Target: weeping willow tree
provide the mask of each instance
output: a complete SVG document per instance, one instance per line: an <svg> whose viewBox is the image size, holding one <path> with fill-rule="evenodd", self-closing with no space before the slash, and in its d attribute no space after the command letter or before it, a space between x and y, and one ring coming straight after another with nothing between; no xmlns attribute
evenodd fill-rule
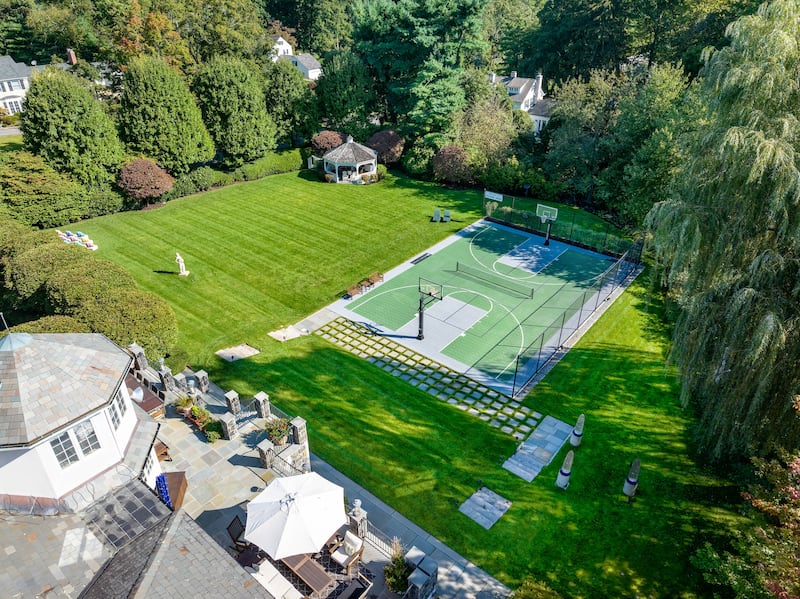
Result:
<svg viewBox="0 0 800 599"><path fill-rule="evenodd" d="M681 370L683 403L697 405L699 420L697 440L700 449L714 463L769 451L775 447L796 448L800 443L799 395L800 389L800 124L795 113L800 109L800 2L774 1L763 4L755 15L742 18L728 26L730 46L708 55L699 93L707 109L685 140L681 179L675 182L675 199L655 206L648 217L656 255L664 269L666 282L682 306L674 332L673 358Z"/></svg>

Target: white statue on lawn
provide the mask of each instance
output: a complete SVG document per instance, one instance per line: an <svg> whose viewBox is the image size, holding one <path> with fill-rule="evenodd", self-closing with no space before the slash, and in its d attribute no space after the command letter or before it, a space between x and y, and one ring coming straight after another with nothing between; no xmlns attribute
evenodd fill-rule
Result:
<svg viewBox="0 0 800 599"><path fill-rule="evenodd" d="M186 270L185 266L184 261L180 254L176 252L176 262L178 263L180 272L179 273L180 276L188 276L190 273Z"/></svg>

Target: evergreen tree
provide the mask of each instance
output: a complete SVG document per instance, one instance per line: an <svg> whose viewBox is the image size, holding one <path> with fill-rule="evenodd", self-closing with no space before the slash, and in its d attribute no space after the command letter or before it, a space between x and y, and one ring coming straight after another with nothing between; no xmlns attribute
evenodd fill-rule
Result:
<svg viewBox="0 0 800 599"><path fill-rule="evenodd" d="M676 185L676 198L656 206L649 216L658 258L666 270L666 279L679 299L681 311L675 327L672 357L681 369L683 402L697 406L700 420L697 432L698 447L710 460L719 461L770 451L776 445L792 449L800 446L800 424L795 400L800 386L800 284L800 153L800 124L794 113L800 102L800 7L797 2L777 1L762 4L757 15L741 18L729 27L731 46L712 53L705 69L700 103L709 108L686 141L685 163Z"/></svg>
<svg viewBox="0 0 800 599"><path fill-rule="evenodd" d="M350 47L351 39L352 23L347 13L346 4L336 0L298 0L296 9L297 13L296 34L298 47L307 52L318 55L324 55L334 51L340 51Z"/></svg>
<svg viewBox="0 0 800 599"><path fill-rule="evenodd" d="M226 164L236 166L256 159L264 155L265 151L274 147L276 135L275 124L267 112L264 98L261 78L255 65L238 59L228 58L214 58L203 66L195 78L192 86L203 114L203 118L214 141Z"/></svg>
<svg viewBox="0 0 800 599"><path fill-rule="evenodd" d="M320 108L320 112L330 128L349 133L358 139L364 140L373 128L370 119L377 111L378 100L374 82L363 63L356 55L349 51L335 54L327 63L323 74L317 82L316 92Z"/></svg>
<svg viewBox="0 0 800 599"><path fill-rule="evenodd" d="M315 95L300 72L288 60L279 60L274 63L270 62L265 70L264 93L267 111L272 118L277 128L278 141L292 143L296 137L311 137L319 128L319 119L317 115Z"/></svg>
<svg viewBox="0 0 800 599"><path fill-rule="evenodd" d="M214 154L213 142L202 120L201 114L185 82L164 60L155 58L137 58L132 61L126 74L120 105L119 118L122 135L132 151L152 158L169 171L179 174L187 172L192 164L209 160Z"/></svg>
<svg viewBox="0 0 800 599"><path fill-rule="evenodd" d="M90 187L100 187L113 181L123 156L123 147L118 137L113 121L105 112L101 103L92 96L85 82L70 74L54 68L49 68L34 77L25 99L25 109L21 116L21 126L26 147L44 158L54 169L71 174L78 181Z"/></svg>

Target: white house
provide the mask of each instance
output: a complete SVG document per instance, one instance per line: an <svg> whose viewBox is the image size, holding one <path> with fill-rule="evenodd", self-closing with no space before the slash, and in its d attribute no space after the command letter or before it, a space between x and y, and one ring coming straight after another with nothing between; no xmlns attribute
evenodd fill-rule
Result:
<svg viewBox="0 0 800 599"><path fill-rule="evenodd" d="M11 56L0 56L0 106L13 115L23 110L23 102L28 88L32 68L22 63L15 62Z"/></svg>
<svg viewBox="0 0 800 599"><path fill-rule="evenodd" d="M501 84L505 86L512 100L514 109L527 111L533 123L535 132L539 134L550 118L553 102L550 98L545 98L543 84L543 77L541 72L534 78L519 77L516 71L512 71L510 76L501 76L494 73L489 73L489 81L494 84Z"/></svg>
<svg viewBox="0 0 800 599"><path fill-rule="evenodd" d="M45 514L78 511L117 487L139 477L153 490L161 469L153 447L159 424L131 401L125 381L133 357L101 334L39 334L11 333L0 339L0 509Z"/></svg>
<svg viewBox="0 0 800 599"><path fill-rule="evenodd" d="M317 80L322 75L322 69L321 65L311 54L303 53L304 54L295 55L285 58L291 61L294 66L303 74L304 78L313 81Z"/></svg>
<svg viewBox="0 0 800 599"><path fill-rule="evenodd" d="M293 56L293 49L290 43L280 36L270 36L274 43L272 50L272 61L275 62L282 56Z"/></svg>

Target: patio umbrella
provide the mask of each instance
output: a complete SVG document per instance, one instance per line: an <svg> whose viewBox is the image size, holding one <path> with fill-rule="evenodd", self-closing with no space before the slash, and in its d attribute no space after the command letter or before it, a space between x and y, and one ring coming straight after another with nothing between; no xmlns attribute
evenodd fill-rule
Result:
<svg viewBox="0 0 800 599"><path fill-rule="evenodd" d="M327 540L343 525L348 522L344 507L344 495L342 487L334 484L315 473L311 472L300 475L275 479L248 504L244 539L259 547L274 559L319 551Z"/></svg>

